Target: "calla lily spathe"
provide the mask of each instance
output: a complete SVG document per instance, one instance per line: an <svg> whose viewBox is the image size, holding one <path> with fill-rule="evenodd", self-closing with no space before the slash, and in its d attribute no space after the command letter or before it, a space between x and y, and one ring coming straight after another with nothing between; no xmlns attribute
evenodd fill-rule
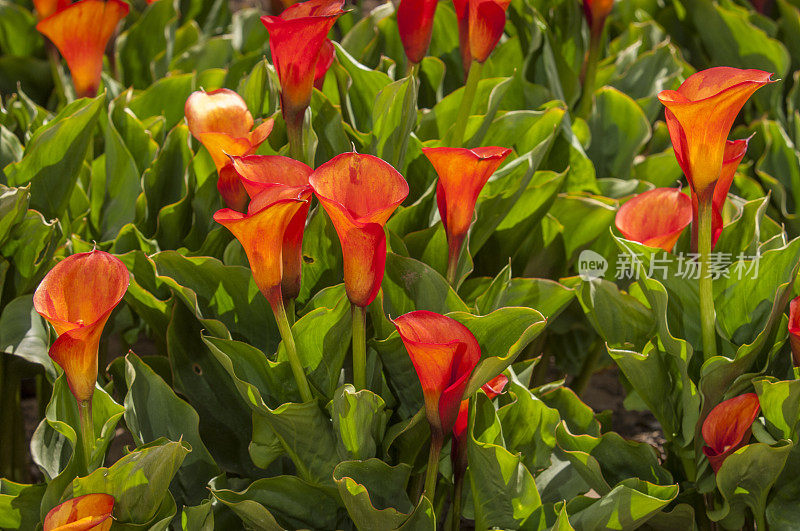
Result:
<svg viewBox="0 0 800 531"><path fill-rule="evenodd" d="M130 9L128 4L120 0L81 0L73 4L66 6L40 21L37 25L38 30L52 41L66 61L69 68L75 90L78 97L94 97L97 93L101 77L105 49L119 22L126 17ZM49 11L53 4L49 4L44 10Z"/></svg>
<svg viewBox="0 0 800 531"><path fill-rule="evenodd" d="M120 260L106 252L95 250L90 252L72 255L60 262L45 276L34 294L33 300L36 311L54 327L58 337L49 350L50 357L64 370L70 390L80 403L91 399L97 378L99 341L107 320L126 292L129 284L129 272Z"/></svg>
<svg viewBox="0 0 800 531"><path fill-rule="evenodd" d="M485 62L498 43L503 34L506 22L506 13L511 0L453 0L459 26L460 44L462 57L466 71L470 62L474 60L480 63Z"/></svg>
<svg viewBox="0 0 800 531"><path fill-rule="evenodd" d="M115 501L113 496L102 493L93 493L67 500L48 512L43 522L43 531L108 531L113 523L112 514Z"/></svg>
<svg viewBox="0 0 800 531"><path fill-rule="evenodd" d="M39 20L46 18L58 11L70 5L71 0L32 0Z"/></svg>
<svg viewBox="0 0 800 531"><path fill-rule="evenodd" d="M338 156L316 169L309 179L314 192L333 223L341 243L344 261L344 283L349 300L356 306L365 307L373 301L379 291L383 277L386 258L386 237L383 226L400 203L407 197L409 190L407 182L392 166L377 157L355 153L346 153Z"/></svg>
<svg viewBox="0 0 800 531"><path fill-rule="evenodd" d="M692 221L692 199L677 188L657 188L639 194L622 205L615 217L615 225L626 239L638 242L651 247L657 247L669 252L673 249L681 233Z"/></svg>
<svg viewBox="0 0 800 531"><path fill-rule="evenodd" d="M239 156L251 154L266 140L273 128L273 119L266 120L253 130L254 120L243 98L233 91L225 88L208 92L198 91L191 94L185 104L185 116L190 131L207 149L213 160L218 172L218 189L228 207L240 211L244 211L247 203L247 195L236 174L230 166L229 156Z"/></svg>
<svg viewBox="0 0 800 531"><path fill-rule="evenodd" d="M716 183L720 180L725 156L727 138L736 116L753 93L760 88L772 82L770 73L758 70L744 70L728 67L716 67L693 74L676 90L666 90L659 93L659 99L666 107L665 113L670 136L678 159L699 201L711 200Z"/></svg>
<svg viewBox="0 0 800 531"><path fill-rule="evenodd" d="M800 367L800 296L792 300L790 304L789 321L788 325L790 345L793 357L794 365Z"/></svg>
<svg viewBox="0 0 800 531"><path fill-rule="evenodd" d="M232 165L249 196L254 199L260 194L273 188L292 188L296 198L306 199L310 197L311 190L308 179L313 171L310 167L303 163L287 157L250 155L243 157L231 157ZM302 244L307 216L311 202L307 201L298 208L284 232L282 248L283 271L281 285L282 295L285 300L296 298L300 291L302 272Z"/></svg>
<svg viewBox="0 0 800 531"><path fill-rule="evenodd" d="M583 0L583 6L585 17L593 35L602 33L605 22L613 7L614 0Z"/></svg>
<svg viewBox="0 0 800 531"><path fill-rule="evenodd" d="M747 393L722 402L712 409L704 421L702 428L702 436L707 445L702 448L715 473L718 472L724 461L728 456L747 443L751 432L751 427L760 409L759 397L754 393Z"/></svg>
<svg viewBox="0 0 800 531"><path fill-rule="evenodd" d="M415 64L421 62L428 50L432 36L433 22L438 0L401 0L400 4L397 9L397 20L400 37L407 57L410 63Z"/></svg>

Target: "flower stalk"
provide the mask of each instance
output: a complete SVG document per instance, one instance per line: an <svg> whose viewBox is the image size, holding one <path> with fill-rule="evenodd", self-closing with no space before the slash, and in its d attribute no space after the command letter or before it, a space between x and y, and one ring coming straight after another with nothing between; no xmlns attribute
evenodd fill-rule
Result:
<svg viewBox="0 0 800 531"><path fill-rule="evenodd" d="M457 147L461 147L464 143L464 138L469 118L471 115L478 86L481 79L483 67L483 63L473 60L470 68L456 122L453 129L449 145Z"/></svg>
<svg viewBox="0 0 800 531"><path fill-rule="evenodd" d="M305 402L311 402L313 398L309 385L297 352L293 335L284 305L281 300L278 303L273 305L273 310L278 327L296 383L302 399Z"/></svg>
<svg viewBox="0 0 800 531"><path fill-rule="evenodd" d="M576 114L578 117L587 118L591 111L598 64L600 59L602 46L602 28L600 32L592 31L582 77L582 95Z"/></svg>
<svg viewBox="0 0 800 531"><path fill-rule="evenodd" d="M699 294L701 317L701 324L704 359L706 360L717 355L716 354L715 313L713 297L713 288L709 265L712 243L712 221L713 211L711 202L701 197L699 203L698 247L700 264Z"/></svg>
<svg viewBox="0 0 800 531"><path fill-rule="evenodd" d="M78 407L80 423L80 436L83 448L86 471L88 474L91 470L92 452L93 452L95 439L92 412L91 397L87 400L82 400L78 401Z"/></svg>
<svg viewBox="0 0 800 531"><path fill-rule="evenodd" d="M366 311L364 307L352 304L352 339L353 361L354 387L358 390L366 389Z"/></svg>
<svg viewBox="0 0 800 531"><path fill-rule="evenodd" d="M431 435L431 442L426 472L426 477L424 490L424 494L433 503L438 475L439 465L439 459L444 440L443 434L439 431L433 428Z"/></svg>

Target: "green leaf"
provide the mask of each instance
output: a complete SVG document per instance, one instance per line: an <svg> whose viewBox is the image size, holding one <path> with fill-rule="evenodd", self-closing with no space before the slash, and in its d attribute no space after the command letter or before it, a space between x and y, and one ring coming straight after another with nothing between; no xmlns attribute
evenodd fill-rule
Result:
<svg viewBox="0 0 800 531"><path fill-rule="evenodd" d="M184 506L181 517L181 527L182 531L214 531L214 514L211 500L206 500L195 506Z"/></svg>
<svg viewBox="0 0 800 531"><path fill-rule="evenodd" d="M523 463L520 454L515 455L496 443L492 436L487 437L486 432L501 431L500 423L494 411L494 407L485 395L478 393L475 405L480 412L471 412L470 416L475 418L475 427L470 431L467 444L469 464L468 473L473 499L476 528L487 529L491 527L518 528L528 519L541 504L540 499L533 476ZM479 417L487 418L486 425L479 426Z"/></svg>
<svg viewBox="0 0 800 531"><path fill-rule="evenodd" d="M67 106L54 118L45 125L38 129L26 146L24 157L19 162L11 164L4 169L9 184L17 187L31 182L31 206L48 216L57 217L61 215L66 207L94 135L94 128L105 99L105 94L93 99L80 99Z"/></svg>
<svg viewBox="0 0 800 531"><path fill-rule="evenodd" d="M714 510L707 512L712 521L724 520L726 527L740 527L744 524L745 506L749 507L757 518L762 518L765 512L769 492L782 470L793 445L790 441L782 441L773 446L762 443L756 443L744 446L726 458L716 475L716 483L723 500L720 506L715 505Z"/></svg>
<svg viewBox="0 0 800 531"><path fill-rule="evenodd" d="M642 110L631 97L611 87L603 87L595 93L595 107L589 119L589 124L593 141L586 153L595 164L598 178L613 177L623 179L629 179L634 159L650 138L651 132L648 119Z"/></svg>
<svg viewBox="0 0 800 531"><path fill-rule="evenodd" d="M303 259L301 291L298 297L298 302L306 302L311 299L316 292L325 287L340 283L342 278L343 264L341 246L336 232L331 222L322 208L318 207L310 214L304 234L303 243Z"/></svg>
<svg viewBox="0 0 800 531"><path fill-rule="evenodd" d="M12 482L6 479L0 479L0 528L12 530L19 530L34 529L40 520L39 507L45 491L45 485L26 485Z"/></svg>
<svg viewBox="0 0 800 531"><path fill-rule="evenodd" d="M414 508L405 490L412 470L405 462L393 467L377 459L369 459L365 461L345 461L339 464L334 471L334 478L341 498L351 518L358 529L383 530L387 531L400 528L408 519Z"/></svg>
<svg viewBox="0 0 800 531"><path fill-rule="evenodd" d="M654 326L652 312L636 298L622 291L612 282L599 278L583 281L577 292L577 296L587 317L594 328L603 338L608 346L612 347L631 346L635 349L640 349L652 334Z"/></svg>
<svg viewBox="0 0 800 531"><path fill-rule="evenodd" d="M191 445L192 451L184 461L173 485L173 495L178 497L178 503L192 505L201 501L208 495L204 485L220 472L200 437L198 428L199 417L192 407L180 399L168 385L148 366L138 357L130 351L125 357L127 392L125 399L125 421L139 446L162 437L172 440L184 440Z"/></svg>
<svg viewBox="0 0 800 531"><path fill-rule="evenodd" d="M36 29L37 18L29 11L11 1L4 0L0 2L0 52L5 55L14 56L32 56L42 49L44 42L42 37Z"/></svg>
<svg viewBox="0 0 800 531"><path fill-rule="evenodd" d="M767 422L767 427L771 429L777 438L792 439L796 436L798 423L800 422L800 380L779 381L773 378L752 381L758 395L761 410Z"/></svg>
<svg viewBox="0 0 800 531"><path fill-rule="evenodd" d="M365 460L376 456L380 443L383 439L390 413L386 409L384 400L378 395L366 389L356 392L354 387L348 383L338 389L329 407L339 457L343 460L353 459L358 460Z"/></svg>
<svg viewBox="0 0 800 531"><path fill-rule="evenodd" d="M597 437L589 435L573 435L562 420L556 429L556 437L558 445L585 480L594 490L602 495L610 493L612 489L624 480L631 478L660 485L668 485L672 483L672 476L667 470L661 467L654 448L648 444L625 440L613 431Z"/></svg>
<svg viewBox="0 0 800 531"><path fill-rule="evenodd" d="M124 523L144 524L150 522L158 513L165 496L169 496L168 488L172 479L185 457L192 449L187 443L176 442L161 438L149 445L128 454L108 468L100 468L86 477L75 479L65 493L63 499L67 499L91 493L106 493L115 497L114 512L115 520Z"/></svg>
<svg viewBox="0 0 800 531"><path fill-rule="evenodd" d="M0 350L19 357L42 366L49 377L54 380L56 376L55 367L49 356L49 328L44 320L33 307L33 295L23 295L8 303L0 316Z"/></svg>
<svg viewBox="0 0 800 531"><path fill-rule="evenodd" d="M294 476L280 476L256 480L241 492L235 492L231 490L211 490L216 499L234 511L249 529L269 531L287 529L335 529L337 525L337 502L330 491L308 483ZM313 502L313 510L309 504Z"/></svg>
<svg viewBox="0 0 800 531"><path fill-rule="evenodd" d="M419 88L419 78L415 76L410 76L389 84L382 88L375 98L372 113L374 123L372 129L372 153L388 162L400 171L404 173L408 141L417 119L417 96Z"/></svg>
<svg viewBox="0 0 800 531"><path fill-rule="evenodd" d="M155 63L155 58L164 51L167 63L171 57L178 16L173 2L152 2L132 25L117 38L115 47L116 63L119 67L122 82L137 89L144 89L164 75Z"/></svg>
<svg viewBox="0 0 800 531"><path fill-rule="evenodd" d="M503 429L506 450L520 454L524 464L528 470L537 471L550 465L551 453L556 444L555 435L555 430L560 420L558 411L549 407L529 390L521 385L511 381L507 389L514 401L499 408L497 414Z"/></svg>
<svg viewBox="0 0 800 531"><path fill-rule="evenodd" d="M356 129L362 131L371 131L374 125L372 111L379 93L385 87L391 83L390 77L380 71L372 70L361 64L355 59L338 43L334 42L337 60L333 67L340 89L340 93L347 94L346 106L344 101L342 107L346 109L349 120Z"/></svg>
<svg viewBox="0 0 800 531"><path fill-rule="evenodd" d="M575 290L552 280L533 278L511 278L512 271L510 266L506 266L491 282L485 292L476 298L476 307L481 314L487 314L504 307L515 306L532 308L538 310L546 319L551 320L558 316L575 297Z"/></svg>
<svg viewBox="0 0 800 531"><path fill-rule="evenodd" d="M537 311L529 308L513 307L502 308L484 316L477 316L464 312L454 312L447 315L463 324L473 333L481 348L481 359L472 373L464 396L470 396L486 383L504 371L517 357L546 327L546 319Z"/></svg>
<svg viewBox="0 0 800 531"><path fill-rule="evenodd" d="M138 119L143 121L154 116L164 116L166 120L165 127L170 130L184 118L184 105L186 100L195 88L195 74L181 74L167 77L156 81L146 89L134 95L129 103L129 107L134 113Z"/></svg>

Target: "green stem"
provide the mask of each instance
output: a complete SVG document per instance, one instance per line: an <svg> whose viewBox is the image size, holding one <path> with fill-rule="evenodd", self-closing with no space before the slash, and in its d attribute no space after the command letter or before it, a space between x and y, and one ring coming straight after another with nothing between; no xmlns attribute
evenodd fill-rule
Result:
<svg viewBox="0 0 800 531"><path fill-rule="evenodd" d="M602 354L605 344L601 339L595 348L592 348L586 358L582 367L581 371L571 386L572 390L579 396L582 395L595 371L597 364Z"/></svg>
<svg viewBox="0 0 800 531"><path fill-rule="evenodd" d="M461 506L464 474L459 474L455 481L453 492L452 521L451 519L452 531L460 531L461 511Z"/></svg>
<svg viewBox="0 0 800 531"><path fill-rule="evenodd" d="M709 261L712 245L712 202L701 197L699 201L699 213L698 245L700 264L699 295L704 360L716 356L715 311L714 307L712 279L709 270Z"/></svg>
<svg viewBox="0 0 800 531"><path fill-rule="evenodd" d="M306 159L306 152L304 142L304 122L305 110L302 112L292 109L283 113L286 126L286 130L289 143L289 153L290 157L301 162L308 163Z"/></svg>
<svg viewBox="0 0 800 531"><path fill-rule="evenodd" d="M462 147L464 140L464 136L472 110L479 82L481 78L483 68L483 64L473 60L471 65L458 113L456 122L453 129L449 145L453 147Z"/></svg>
<svg viewBox="0 0 800 531"><path fill-rule="evenodd" d="M596 78L597 68L600 58L602 46L602 31L597 33L593 32L590 39L589 48L584 65L582 80L583 81L582 92L580 103L576 111L576 116L583 118L587 118L591 111L594 89L596 82Z"/></svg>
<svg viewBox="0 0 800 531"><path fill-rule="evenodd" d="M401 126L405 127L407 123L412 117L408 115L413 113L414 122L410 130L413 131L416 124L417 101L420 82L418 82L420 65L416 63L409 67L409 83L404 98L401 122ZM401 144L396 152L396 160L389 161L399 171L403 171L410 135L404 135L401 140Z"/></svg>
<svg viewBox="0 0 800 531"><path fill-rule="evenodd" d="M284 303L285 310L290 327L294 325L296 318L295 303L295 299L286 299Z"/></svg>
<svg viewBox="0 0 800 531"><path fill-rule="evenodd" d="M352 304L352 338L354 385L357 390L361 390L366 388L366 311L364 307Z"/></svg>
<svg viewBox="0 0 800 531"><path fill-rule="evenodd" d="M295 343L284 305L280 301L272 307L282 340L285 347L292 371L300 393L301 397L304 402L309 402L313 400L313 397L301 363L298 356Z"/></svg>
<svg viewBox="0 0 800 531"><path fill-rule="evenodd" d="M433 503L438 475L439 463L439 458L443 444L443 434L432 432L429 456L427 465L425 486L424 493L428 498Z"/></svg>
<svg viewBox="0 0 800 531"><path fill-rule="evenodd" d="M87 400L78 401L78 406L80 422L81 437L85 460L85 464L87 475L91 470L91 461L95 440L93 423L91 398Z"/></svg>
<svg viewBox="0 0 800 531"><path fill-rule="evenodd" d="M463 243L460 242L459 245L451 247L448 258L448 263L446 275L447 282L455 289L456 288L458 263L461 252Z"/></svg>

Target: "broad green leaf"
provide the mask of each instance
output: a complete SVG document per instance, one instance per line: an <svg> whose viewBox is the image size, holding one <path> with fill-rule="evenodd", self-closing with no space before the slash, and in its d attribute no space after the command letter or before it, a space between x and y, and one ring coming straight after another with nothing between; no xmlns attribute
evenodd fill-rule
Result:
<svg viewBox="0 0 800 531"><path fill-rule="evenodd" d="M32 295L24 295L13 300L6 305L0 317L0 349L4 352L18 356L30 362L41 365L50 378L55 379L56 375L55 367L48 354L49 344L49 329L45 321L34 309Z"/></svg>
<svg viewBox="0 0 800 531"><path fill-rule="evenodd" d="M410 76L398 81L388 84L376 95L372 111L373 120L371 148L372 153L388 162L402 172L404 171L409 138L417 119L417 95L420 83L418 76Z"/></svg>
<svg viewBox="0 0 800 531"><path fill-rule="evenodd" d="M640 349L651 335L654 327L652 311L634 297L622 291L612 282L599 278L595 278L583 282L576 293L579 301L591 324L610 347L619 347L625 345L632 346L636 349Z"/></svg>
<svg viewBox="0 0 800 531"><path fill-rule="evenodd" d="M377 456L380 443L383 439L390 413L386 409L384 400L378 395L366 389L356 392L352 385L346 384L338 389L329 407L338 454L341 459L365 460Z"/></svg>
<svg viewBox="0 0 800 531"><path fill-rule="evenodd" d="M556 444L555 435L555 430L560 420L558 411L549 407L537 397L528 389L512 381L506 390L515 401L499 408L497 414L503 429L506 450L521 453L522 460L527 469L535 472L544 468L550 464L550 455Z"/></svg>
<svg viewBox="0 0 800 531"><path fill-rule="evenodd" d="M198 427L199 417L192 407L180 399L168 385L149 367L132 352L125 355L127 392L125 399L125 421L135 438L137 445L145 444L162 437L172 440L184 440L191 445L192 451L186 458L177 474L173 487L173 495L178 496L178 502L188 505L193 505L206 497L205 484L220 472L200 437Z"/></svg>
<svg viewBox="0 0 800 531"><path fill-rule="evenodd" d="M46 215L56 217L61 215L66 207L85 158L94 134L94 128L105 99L105 94L93 99L80 99L67 106L54 118L45 125L38 129L26 146L24 157L18 162L8 166L4 169L9 185L16 186L31 183L31 206Z"/></svg>
<svg viewBox="0 0 800 531"><path fill-rule="evenodd" d="M371 131L374 125L372 111L377 97L381 90L392 82L389 76L379 71L371 70L357 61L339 43L335 42L337 62L332 67L340 87L340 93L347 93L347 104L342 107L347 110L346 115L354 127L361 131Z"/></svg>
<svg viewBox="0 0 800 531"><path fill-rule="evenodd" d="M87 476L75 479L64 495L65 499L98 492L110 494L115 498L114 511L115 520L124 523L144 524L150 522L159 512L163 499L169 495L169 485L185 457L193 450L187 443L176 442L161 438L149 445L126 455L108 468L100 468Z"/></svg>
<svg viewBox="0 0 800 531"><path fill-rule="evenodd" d="M181 531L214 531L214 513L212 509L212 502L209 500L205 500L198 505L189 507L190 506L184 506L181 516Z"/></svg>
<svg viewBox="0 0 800 531"><path fill-rule="evenodd" d="M45 491L45 485L27 485L12 482L6 479L0 479L0 528L14 530L34 529L40 520L39 509L42 497Z"/></svg>
<svg viewBox="0 0 800 531"><path fill-rule="evenodd" d="M132 86L137 89L145 89L153 82L159 79L164 74L156 70L157 66L154 62L157 56L163 51L167 62L171 57L178 15L173 2L152 2L132 25L117 38L115 50L116 56L116 63L119 67L122 81L125 85Z"/></svg>
<svg viewBox="0 0 800 531"><path fill-rule="evenodd" d="M151 117L163 115L166 119L165 128L170 129L184 118L184 105L186 100L195 88L195 74L181 74L163 78L156 81L146 89L136 94L129 102L129 106L139 120L143 121Z"/></svg>
<svg viewBox="0 0 800 531"><path fill-rule="evenodd" d="M337 501L330 491L308 483L294 476L280 476L256 480L243 491L239 492L223 489L211 491L216 499L234 511L249 529L268 531L286 529L335 529L337 525Z"/></svg>
<svg viewBox="0 0 800 531"><path fill-rule="evenodd" d="M36 29L37 18L30 11L12 1L2 0L0 4L0 51L3 55L23 57L36 55L42 48L44 43L43 38Z"/></svg>
<svg viewBox="0 0 800 531"><path fill-rule="evenodd" d="M307 302L321 289L341 282L343 267L341 246L336 232L332 223L322 208L318 207L310 214L304 234L303 243L303 259L301 291L297 302Z"/></svg>

